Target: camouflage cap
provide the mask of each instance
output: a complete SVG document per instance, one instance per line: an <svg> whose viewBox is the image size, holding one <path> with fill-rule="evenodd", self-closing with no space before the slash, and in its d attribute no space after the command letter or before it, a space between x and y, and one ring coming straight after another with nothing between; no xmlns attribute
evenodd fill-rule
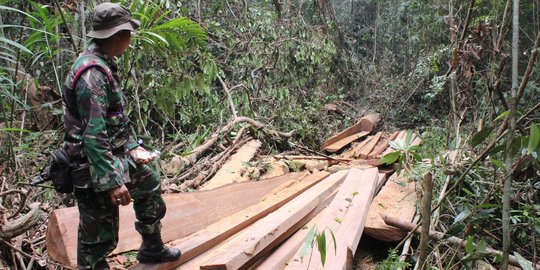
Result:
<svg viewBox="0 0 540 270"><path fill-rule="evenodd" d="M93 29L86 36L99 39L105 39L122 30L128 30L133 31L140 26L140 21L131 18L131 13L127 8L115 3L110 3L106 2L95 7L93 11L93 21L92 25Z"/></svg>

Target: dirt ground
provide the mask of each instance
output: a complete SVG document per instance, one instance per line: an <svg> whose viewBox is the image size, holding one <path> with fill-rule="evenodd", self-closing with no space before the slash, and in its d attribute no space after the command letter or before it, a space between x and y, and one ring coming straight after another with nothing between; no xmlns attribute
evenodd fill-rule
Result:
<svg viewBox="0 0 540 270"><path fill-rule="evenodd" d="M385 260L388 254L388 250L396 246L396 243L389 243L378 240L364 234L361 239L359 246L353 261L353 270L375 270L378 263Z"/></svg>

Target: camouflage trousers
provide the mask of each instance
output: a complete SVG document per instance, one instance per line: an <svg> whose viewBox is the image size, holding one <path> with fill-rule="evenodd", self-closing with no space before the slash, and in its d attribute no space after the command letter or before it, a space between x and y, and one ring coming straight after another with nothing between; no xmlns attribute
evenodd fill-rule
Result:
<svg viewBox="0 0 540 270"><path fill-rule="evenodd" d="M92 188L83 189L75 188L75 195L78 205L80 217L78 231L78 248L77 259L78 269L95 269L100 267L95 265L104 260L110 252L114 250L118 242L119 216L119 206L113 205L107 192L94 192ZM133 200L133 207L136 215L135 228L139 233L145 235L160 232L161 228L161 224L160 220L164 217L166 210L165 203L161 195L161 191L159 174L146 165L137 165L136 167L128 165L131 182L125 184L129 191Z"/></svg>

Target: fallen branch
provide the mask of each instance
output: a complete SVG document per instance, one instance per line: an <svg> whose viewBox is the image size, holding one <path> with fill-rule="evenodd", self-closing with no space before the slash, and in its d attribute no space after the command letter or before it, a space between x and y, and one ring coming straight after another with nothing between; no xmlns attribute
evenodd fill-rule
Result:
<svg viewBox="0 0 540 270"><path fill-rule="evenodd" d="M387 225L395 227L405 231L412 232L419 235L422 231L422 227L418 227L414 224L410 222L393 217L381 215L382 218ZM433 230L430 230L429 237L435 240L442 240L446 241L451 244L456 246L465 247L468 241L454 236L446 237L444 233ZM486 247L486 253L492 256L502 256L502 252L498 250L488 247ZM511 255L510 254L509 263L515 266L521 267L516 257ZM533 265L531 261L526 261L528 264ZM540 270L540 265L535 268ZM477 244L472 244L476 247L477 247Z"/></svg>
<svg viewBox="0 0 540 270"><path fill-rule="evenodd" d="M267 125L257 121L248 117L240 116L242 117L237 117L217 131L211 135L209 140L204 143L193 150L191 154L185 157L181 157L181 170L191 166L196 163L198 159L216 143L222 134L226 134L230 132L233 127L237 124L242 123L248 123L255 127L255 128L264 130L267 133L275 135L286 138L291 138L295 131L287 132L282 132L271 129Z"/></svg>
<svg viewBox="0 0 540 270"><path fill-rule="evenodd" d="M209 161L206 165L210 165L210 168L197 170L192 172L191 174L197 173L196 177L190 180L184 181L179 187L180 190L186 190L190 188L194 188L198 187L204 183L207 179L215 174L227 159L230 155L240 147L249 141L251 139L246 139L232 145L226 150L217 155L209 160ZM204 168L207 166L202 166Z"/></svg>

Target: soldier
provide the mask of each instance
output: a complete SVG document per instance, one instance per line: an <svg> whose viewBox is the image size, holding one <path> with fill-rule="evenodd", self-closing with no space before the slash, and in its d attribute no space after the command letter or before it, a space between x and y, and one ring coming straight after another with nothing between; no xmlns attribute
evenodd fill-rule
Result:
<svg viewBox="0 0 540 270"><path fill-rule="evenodd" d="M142 244L136 258L142 263L156 263L177 260L182 253L177 249L164 247L161 237L161 219L165 216L166 206L161 195L159 175L146 165L154 158L130 136L129 120L124 111L126 101L120 85L114 58L124 53L129 45L132 31L139 27L140 22L131 18L129 9L113 3L102 3L93 10L93 30L86 35L92 39L85 51L78 57L69 72L62 90L63 98L65 129L64 147L73 162L72 176L75 195L80 215L78 231L78 254L77 263L79 269L109 269L105 259L118 243L119 205L128 205L132 201L136 216L135 228L142 236Z"/></svg>

